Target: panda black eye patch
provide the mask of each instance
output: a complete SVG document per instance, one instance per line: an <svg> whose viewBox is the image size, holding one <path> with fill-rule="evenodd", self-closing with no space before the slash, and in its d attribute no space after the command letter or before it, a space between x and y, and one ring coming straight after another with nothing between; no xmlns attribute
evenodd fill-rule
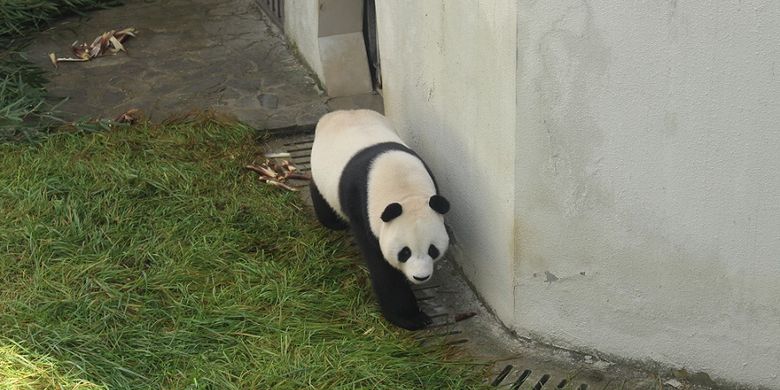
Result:
<svg viewBox="0 0 780 390"><path fill-rule="evenodd" d="M428 251L428 255L433 259L437 259L440 254L439 250L433 245L430 245Z"/></svg>
<svg viewBox="0 0 780 390"><path fill-rule="evenodd" d="M398 260L403 263L407 261L411 256L411 251L408 247L404 247L403 249L399 251L398 256Z"/></svg>

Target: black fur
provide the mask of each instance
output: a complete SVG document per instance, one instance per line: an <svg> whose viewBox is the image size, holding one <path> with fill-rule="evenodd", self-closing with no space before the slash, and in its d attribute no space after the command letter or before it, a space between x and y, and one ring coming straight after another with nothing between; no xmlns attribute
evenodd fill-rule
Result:
<svg viewBox="0 0 780 390"><path fill-rule="evenodd" d="M402 328L413 330L421 329L431 323L431 318L420 310L409 283L403 273L391 266L382 255L377 237L370 229L367 204L367 194L368 175L371 164L377 156L387 152L397 150L407 152L420 159L413 151L401 144L392 142L387 142L374 145L359 152L348 162L342 173L339 188L339 196L343 211L347 215L352 232L360 248L362 255L369 270L373 288L383 314L388 321ZM332 211L320 194L320 206L315 200L315 208L325 209L325 211L317 211L318 216L328 210ZM433 176L426 165L426 169L433 180Z"/></svg>
<svg viewBox="0 0 780 390"><path fill-rule="evenodd" d="M343 230L348 228L349 226L331 207L325 200L317 188L315 182L311 180L309 186L312 201L317 219L319 220L321 224L327 228L334 230Z"/></svg>
<svg viewBox="0 0 780 390"><path fill-rule="evenodd" d="M448 201L443 197L439 195L434 195L430 198L429 203L430 207L435 211L440 214L445 214L450 210L450 205Z"/></svg>
<svg viewBox="0 0 780 390"><path fill-rule="evenodd" d="M394 219L401 215L403 210L401 205L397 203L390 203L385 209L382 214L380 218L385 222L389 222Z"/></svg>

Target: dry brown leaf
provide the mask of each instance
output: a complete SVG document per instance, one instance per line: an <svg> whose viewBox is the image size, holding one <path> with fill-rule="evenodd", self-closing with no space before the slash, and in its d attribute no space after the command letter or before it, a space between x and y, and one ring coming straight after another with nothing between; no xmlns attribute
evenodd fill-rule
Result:
<svg viewBox="0 0 780 390"><path fill-rule="evenodd" d="M272 179L268 179L264 181L269 184L295 192L299 191L299 189L290 186L282 182L277 181Z"/></svg>
<svg viewBox="0 0 780 390"><path fill-rule="evenodd" d="M292 180L304 180L308 181L312 179L309 175L305 174L293 173L291 173L286 176L287 179Z"/></svg>
<svg viewBox="0 0 780 390"><path fill-rule="evenodd" d="M287 180L311 180L309 176L304 174L294 173L297 169L293 164L286 160L284 160L279 163L266 159L261 165L248 165L244 167L247 169L253 171L259 174L259 180L268 184L291 191L299 191L299 189L287 184Z"/></svg>
<svg viewBox="0 0 780 390"><path fill-rule="evenodd" d="M125 51L125 48L117 38L113 36L112 35L109 39L109 40L113 47L115 52L121 51Z"/></svg>
<svg viewBox="0 0 780 390"><path fill-rule="evenodd" d="M134 124L138 122L143 116L142 112L138 109L133 108L129 110L115 118L115 122L121 123Z"/></svg>
<svg viewBox="0 0 780 390"><path fill-rule="evenodd" d="M58 62L79 62L88 61L94 58L105 55L109 51L115 54L121 51L127 51L122 42L129 37L135 37L136 32L138 31L131 27L118 31L112 30L104 33L95 38L91 44L75 42L71 46L71 50L76 58L58 58L52 52L49 57L56 68Z"/></svg>
<svg viewBox="0 0 780 390"><path fill-rule="evenodd" d="M124 41L128 36L131 37L136 37L136 32L138 31L131 27L119 31L114 34L115 37L121 41Z"/></svg>

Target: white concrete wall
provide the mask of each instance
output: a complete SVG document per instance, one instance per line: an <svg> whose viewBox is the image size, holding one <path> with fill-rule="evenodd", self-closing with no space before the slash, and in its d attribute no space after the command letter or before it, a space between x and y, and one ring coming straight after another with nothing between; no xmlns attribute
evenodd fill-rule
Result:
<svg viewBox="0 0 780 390"><path fill-rule="evenodd" d="M518 254L516 276L514 325L546 339L636 359L647 358L744 382L778 387L780 368L780 90L780 8L777 1L592 3L559 0L520 5L518 40L519 51L517 167ZM546 271L559 279L548 283Z"/></svg>
<svg viewBox="0 0 780 390"><path fill-rule="evenodd" d="M540 1L406 1L378 2L378 19L386 111L412 145L428 160L454 206L450 221L460 248L454 252L479 292L508 326L536 338L584 350L596 350L631 359L648 359L729 380L777 388L780 374L780 51L780 2L772 0L706 2L650 1L624 3L556 0Z"/></svg>
<svg viewBox="0 0 780 390"><path fill-rule="evenodd" d="M307 0L285 0L284 8L284 31L288 39L294 43L297 49L313 71L322 78L323 72L323 67L320 57L318 37L319 25L319 1Z"/></svg>
<svg viewBox="0 0 780 390"><path fill-rule="evenodd" d="M363 0L285 0L284 25L286 35L319 78L330 97L347 96L370 93L373 89L363 35Z"/></svg>
<svg viewBox="0 0 780 390"><path fill-rule="evenodd" d="M421 154L435 174L442 192L453 204L447 221L455 228L455 238L460 247L450 249L451 253L462 253L461 258L470 259L461 265L483 297L502 318L511 318L514 308L511 291L514 253L513 213L515 196L513 182L515 151L515 92L516 12L513 0L494 1L484 7L470 1L410 1L377 1L378 38L383 72L383 91L386 113L399 128L402 138Z"/></svg>

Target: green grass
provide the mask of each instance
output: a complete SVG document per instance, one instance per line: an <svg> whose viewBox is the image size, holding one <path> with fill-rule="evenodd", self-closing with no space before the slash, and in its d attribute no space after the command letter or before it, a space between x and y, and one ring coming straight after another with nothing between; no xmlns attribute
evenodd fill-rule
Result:
<svg viewBox="0 0 780 390"><path fill-rule="evenodd" d="M467 363L444 346L420 347L411 333L396 329L383 320L371 295L369 281L347 236L321 228L295 194L268 187L240 168L257 153L252 130L203 118L196 122L151 126L123 127L98 133L58 132L36 144L0 143L0 388L24 388L305 389L403 389L476 388L481 380L480 366Z"/></svg>

